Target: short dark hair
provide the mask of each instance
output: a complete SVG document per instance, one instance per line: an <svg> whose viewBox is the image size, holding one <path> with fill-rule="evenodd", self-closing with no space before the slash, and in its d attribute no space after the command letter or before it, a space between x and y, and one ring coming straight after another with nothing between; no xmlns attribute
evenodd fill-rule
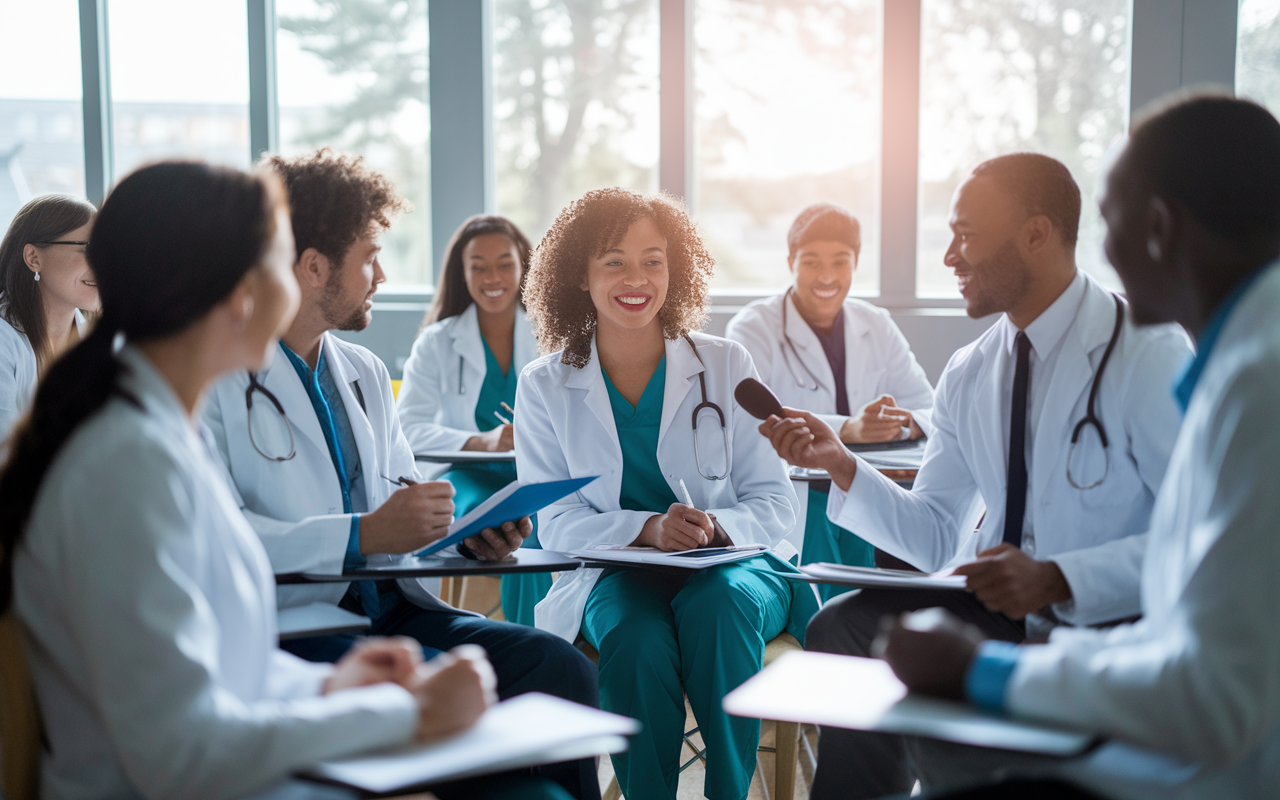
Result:
<svg viewBox="0 0 1280 800"><path fill-rule="evenodd" d="M1010 193L1026 212L1027 217L1042 215L1048 218L1067 247L1074 247L1077 241L1082 202L1080 189L1066 166L1058 160L1039 153L1022 152L995 157L980 164L972 172L974 177L989 177Z"/></svg>
<svg viewBox="0 0 1280 800"><path fill-rule="evenodd" d="M1248 239L1280 235L1280 122L1265 108L1252 101L1202 92L1181 96L1146 109L1132 129L1124 158L1134 174L1146 182L1155 194L1183 205L1203 226L1223 237Z"/></svg>
<svg viewBox="0 0 1280 800"><path fill-rule="evenodd" d="M339 154L327 147L308 155L289 159L278 155L268 157L264 164L282 179L287 190L296 249L299 255L309 248L314 248L338 267L354 243L365 236L375 236L389 228L395 215L413 210L412 205L399 195L391 181L383 175L365 167L362 157Z"/></svg>
<svg viewBox="0 0 1280 800"><path fill-rule="evenodd" d="M788 258L793 258L800 248L805 244L812 241L835 241L849 244L854 253L855 259L860 256L861 244L861 231L860 224L856 217L841 207L827 203L808 206L797 216L790 229L787 237L789 253Z"/></svg>

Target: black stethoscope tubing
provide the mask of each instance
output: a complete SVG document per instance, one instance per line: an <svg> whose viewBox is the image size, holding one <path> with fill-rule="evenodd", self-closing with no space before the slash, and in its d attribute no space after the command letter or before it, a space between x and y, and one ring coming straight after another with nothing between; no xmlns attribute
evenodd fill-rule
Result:
<svg viewBox="0 0 1280 800"><path fill-rule="evenodd" d="M1124 317L1124 304L1120 297L1113 293L1116 310L1114 326L1107 346L1092 379L1085 416L1076 423L1071 436L1067 462L1067 480L1075 489L1086 490L1098 486L1105 480L1109 471L1109 442L1105 427L1096 413L1096 401L1101 381L1121 333ZM1086 426L1092 426L1098 435L1104 451L1104 471L1102 477L1090 484L1084 485L1077 483L1071 470L1071 456L1082 432Z"/></svg>
<svg viewBox="0 0 1280 800"><path fill-rule="evenodd" d="M787 362L788 369L797 386L816 392L822 385L818 378L808 367L800 357L797 349L787 332L788 322L787 304L792 288L788 287L782 298L782 334L785 347L782 352L783 360ZM812 385L803 382L797 374L791 364L791 358L787 356L785 348L789 348L794 358L812 381Z"/></svg>
<svg viewBox="0 0 1280 800"><path fill-rule="evenodd" d="M709 400L705 378L706 366L692 339L688 334L684 334L682 338L688 343L703 369L698 375L700 386L702 402L697 405L692 412L691 423L695 456L695 463L700 475L705 479L715 481L722 480L728 477L729 472L719 476L707 475L703 470L698 449L698 439L697 434L699 414L705 409L709 409L717 415L721 429L725 453L728 454L728 439L726 419L721 407Z"/></svg>

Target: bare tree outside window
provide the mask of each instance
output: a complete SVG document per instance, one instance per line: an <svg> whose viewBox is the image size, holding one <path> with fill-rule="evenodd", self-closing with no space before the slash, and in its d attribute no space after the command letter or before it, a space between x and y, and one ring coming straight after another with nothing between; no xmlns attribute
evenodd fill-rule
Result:
<svg viewBox="0 0 1280 800"><path fill-rule="evenodd" d="M1102 228L1096 207L1096 191L1105 155L1124 132L1128 108L1130 3L1126 0L925 0L923 9L922 78L920 133L920 200L917 293L923 297L959 296L952 272L941 263L951 235L947 225L950 199L955 188L979 161L1001 154L1026 150L1044 153L1064 161L1081 187L1084 200L1077 260L1081 267L1112 286L1118 284L1102 253Z"/></svg>
<svg viewBox="0 0 1280 800"><path fill-rule="evenodd" d="M339 151L363 155L370 166L389 176L415 209L384 235L382 263L391 285L424 287L432 282L430 206L427 0L277 0L279 34L277 40L280 149L286 155L299 155L326 145Z"/></svg>
<svg viewBox="0 0 1280 800"><path fill-rule="evenodd" d="M1239 10L1236 79L1237 94L1264 104L1274 114L1280 115L1280 0L1242 0Z"/></svg>

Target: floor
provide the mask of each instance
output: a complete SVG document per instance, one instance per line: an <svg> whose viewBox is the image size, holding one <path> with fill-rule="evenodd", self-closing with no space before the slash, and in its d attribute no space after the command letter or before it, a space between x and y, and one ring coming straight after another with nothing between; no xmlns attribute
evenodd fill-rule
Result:
<svg viewBox="0 0 1280 800"><path fill-rule="evenodd" d="M465 586L454 588L460 607L486 614L492 619L503 620L499 600L499 580L495 578L471 577L466 580ZM806 725L802 729L808 744L801 743L794 798L801 800L808 797L816 755L817 731L814 726ZM772 800L776 795L772 782L774 755L770 752L759 752L758 765L750 790L748 800ZM704 770L702 763L697 761L686 769L681 775L677 796L678 800L696 800L702 797ZM600 776L602 792L608 787L613 777L613 769L608 757L601 757ZM762 724L761 746L772 748L774 744L774 724L767 721ZM691 710L686 706L687 721L686 730L696 726ZM682 752L682 764L687 763L694 753L687 745ZM703 745L696 734L691 738L698 747ZM445 587L442 595L449 596L449 587ZM415 796L415 800L430 796ZM769 777L767 785L762 776Z"/></svg>

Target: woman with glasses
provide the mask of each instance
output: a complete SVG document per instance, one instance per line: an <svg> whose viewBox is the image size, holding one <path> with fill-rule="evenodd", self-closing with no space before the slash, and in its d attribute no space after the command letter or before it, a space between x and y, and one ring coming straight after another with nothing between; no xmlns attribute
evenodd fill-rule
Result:
<svg viewBox="0 0 1280 800"><path fill-rule="evenodd" d="M510 452L514 447L512 419L518 377L524 366L537 357L537 344L523 306L522 294L531 248L526 236L508 218L481 214L464 221L449 242L434 301L405 366L397 404L403 430L414 452L459 451ZM454 484L455 515L461 517L517 477L514 462L495 462L455 466L442 477ZM552 582L548 573L504 576L500 587L505 620L533 626L533 607L545 596ZM539 548L536 529L523 546Z"/></svg>
<svg viewBox="0 0 1280 800"><path fill-rule="evenodd" d="M0 247L0 439L5 438L30 401L39 375L45 372L51 362L88 332L83 311L96 311L99 302L96 281L84 257L96 208L84 200L64 195L47 195L28 202L14 217Z"/></svg>

